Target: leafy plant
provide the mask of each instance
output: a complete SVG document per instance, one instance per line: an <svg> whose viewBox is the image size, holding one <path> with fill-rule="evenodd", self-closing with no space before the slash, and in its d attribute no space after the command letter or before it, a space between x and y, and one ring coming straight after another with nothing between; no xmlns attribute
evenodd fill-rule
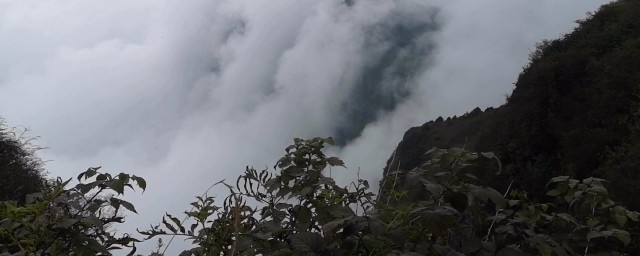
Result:
<svg viewBox="0 0 640 256"><path fill-rule="evenodd" d="M0 201L16 201L18 205L23 205L26 195L37 192L43 189L46 185L45 172L43 166L43 162L36 156L36 152L42 148L34 144L35 137L29 137L29 130L25 128L8 127L2 117L0 117Z"/></svg>
<svg viewBox="0 0 640 256"><path fill-rule="evenodd" d="M198 197L182 219L167 213L160 224L139 232L149 239L159 236L178 236L192 241L195 246L179 255L622 255L632 240L631 228L637 228L639 214L611 201L604 179L593 178L578 180L565 176L554 177L548 184L548 202L534 202L512 182L503 193L491 187L473 173L479 161L496 160L500 174L500 162L493 153L476 153L457 148L430 150L427 154L429 161L409 172L388 172L385 190L378 198L370 192L368 181L360 179L345 187L339 186L326 172L332 168L341 168L345 165L340 159L324 155L323 148L334 141L330 138L315 138L308 140L296 139L274 166L275 171L246 168L233 185L222 182L217 184L228 188L228 195L219 201L210 196ZM146 188L145 179L122 173L115 176L91 168L77 176L80 183L67 190L69 182L59 179L41 194L31 195L25 207L4 201L0 207L0 248L2 255L110 255L113 250L129 247L133 256L137 239L127 234L119 236L109 230L109 225L123 223L121 209L137 212L132 204L119 198L127 188ZM151 255L163 255L166 246L159 238L157 250Z"/></svg>
<svg viewBox="0 0 640 256"><path fill-rule="evenodd" d="M196 246L182 255L521 255L586 255L590 253L622 253L630 240L630 233L624 229L629 221L636 222L638 214L614 203L605 192L603 180L592 178L579 181L564 176L551 179L549 195L559 202L545 203L532 202L512 185L503 193L485 185L469 168L481 159L497 159L493 153L475 153L460 149L434 149L428 152L430 159L420 167L408 172L392 172L387 175L393 186L377 200L365 180L359 180L346 187L339 187L332 178L325 176L326 169L345 166L338 158L325 156L322 150L326 144L332 144L332 138L317 138L309 140L294 139L294 144L285 149L285 155L274 166L275 172L247 168L234 185L220 183L228 188L229 194L219 207L213 197L197 197L192 210L185 213L191 224L167 214L162 224L140 232L150 239L159 235L173 235L192 240ZM422 191L422 198L410 198L409 189Z"/></svg>
<svg viewBox="0 0 640 256"><path fill-rule="evenodd" d="M131 256L135 250L134 243L140 241L127 234L118 236L108 228L112 225L125 222L122 213L124 209L136 213L133 204L117 197L124 194L126 186L133 189L135 185L144 190L147 184L143 178L123 173L113 176L107 173L98 172L99 168L90 168L77 177L80 183L70 188L66 188L71 180L64 181L59 178L41 193L29 195L26 206L18 206L13 202L1 202L0 208L0 253L11 255L111 255L110 251L127 247L132 248Z"/></svg>

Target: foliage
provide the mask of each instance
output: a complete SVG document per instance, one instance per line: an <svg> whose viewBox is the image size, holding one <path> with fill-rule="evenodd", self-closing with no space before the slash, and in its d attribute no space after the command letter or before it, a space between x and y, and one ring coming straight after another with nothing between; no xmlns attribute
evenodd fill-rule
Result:
<svg viewBox="0 0 640 256"><path fill-rule="evenodd" d="M0 255L111 255L110 251L128 247L135 249L134 243L140 241L127 234L117 236L115 232L109 231L109 225L124 223L124 217L120 216L124 209L135 212L134 205L117 197L124 194L126 186L133 189L134 181L136 186L144 190L146 186L145 180L139 177L121 173L115 176L105 173L98 172L99 168L90 168L77 177L80 183L70 188L66 188L72 179L64 181L58 178L52 185L40 193L29 195L26 206L17 206L14 202L6 201L0 203Z"/></svg>
<svg viewBox="0 0 640 256"><path fill-rule="evenodd" d="M316 138L311 140L296 139L295 144L287 147L285 156L280 159L275 166L280 172L275 175L266 170L258 171L250 167L238 179L235 187L225 183L231 194L223 200L222 206L216 206L213 197L197 197L197 201L192 204L196 209L185 213L196 222L187 227L169 213L163 223L166 229L162 229L158 226L142 233L151 238L157 235L172 234L184 236L198 244L198 253L209 255L253 255L257 254L270 255L290 255L303 253L332 254L348 254L366 250L362 242L363 238L356 229L347 233L345 226L358 229L368 228L371 219L367 215L373 205L372 194L365 191L369 184L362 179L353 184L354 190L338 187L333 179L324 175L323 170L328 167L343 166L343 162L336 157L326 157L322 151L326 143L333 144L333 139ZM249 200L257 206L252 207L247 204ZM356 211L360 211L365 215L357 216Z"/></svg>
<svg viewBox="0 0 640 256"><path fill-rule="evenodd" d="M4 120L0 117L0 201L12 200L17 201L19 205L24 203L24 199L27 194L38 192L45 187L46 182L41 160L35 156L35 152L41 148L32 144L34 139L27 136L28 129L10 128L6 126Z"/></svg>
<svg viewBox="0 0 640 256"><path fill-rule="evenodd" d="M553 203L540 203L532 201L522 192L511 187L503 194L490 187L482 185L482 181L470 171L473 164L483 159L498 159L491 153L472 153L462 149L434 149L429 152L429 161L410 172L391 173L388 177L424 188L428 195L419 200L407 200L408 192L401 187L396 187L384 197L375 199L366 180L359 180L346 187L337 186L332 178L324 175L327 168L345 166L338 158L325 156L321 149L333 139L316 138L309 140L296 139L276 165L276 172L247 168L234 185L221 183L229 189L229 195L217 206L214 197L198 197L192 205L195 209L184 213L194 222L187 223L168 213L161 224L141 232L149 239L161 235L176 235L192 240L196 247L182 255L520 255L579 255L623 253L632 239L627 226L638 221L638 213L628 210L609 199L604 180L591 178L579 181L565 176L556 177L549 182L549 196L555 198Z"/></svg>
<svg viewBox="0 0 640 256"><path fill-rule="evenodd" d="M635 196L640 192L640 173L636 168L640 163L640 19L640 0L620 0L602 6L599 11L580 21L574 31L554 40L543 40L530 57L530 61L519 76L512 94L503 106L483 112L476 109L465 115L446 121L440 119L408 130L386 169L392 171L397 169L407 171L419 166L425 160L423 153L433 147L461 147L477 151L490 151L500 155L505 171L510 173L518 186L529 192L529 197L540 201L548 199L543 188L548 180L556 176L567 175L580 179L591 177L603 178L613 182L609 192L625 205L635 210L640 210L640 197ZM511 181L491 181L493 187L506 187Z"/></svg>
<svg viewBox="0 0 640 256"><path fill-rule="evenodd" d="M608 4L584 21L579 21L579 26L571 33L557 40L542 42L532 57L532 61L524 70L508 103L511 113L506 119L511 119L508 125L508 137L501 140L504 145L504 160L521 178L521 183L530 190L545 183L549 178L559 175L570 175L581 179L596 175L610 180L615 183L612 192L630 207L638 207L638 198L625 193L633 189L627 186L621 186L625 179L636 184L640 179L637 171L625 173L624 179L614 179L623 173L617 164L633 162L636 157L632 152L638 150L640 117L637 110L640 102L638 82L640 78L640 22L640 0L627 0ZM544 195L543 191L533 191L538 196Z"/></svg>
<svg viewBox="0 0 640 256"><path fill-rule="evenodd" d="M211 196L197 197L183 220L167 213L161 224L141 232L148 240L157 236L173 235L192 240L195 247L180 255L552 255L610 255L639 254L632 241L639 241L638 210L640 203L637 184L640 180L640 89L640 0L622 0L604 6L570 33L559 39L540 43L519 77L514 91L504 106L483 112L477 109L459 118L443 118L409 130L386 168L381 194L376 198L365 180L357 180L347 187L338 186L325 171L345 165L338 158L325 156L321 149L333 139L295 140L271 171L247 168L234 185L222 183L230 193L219 201ZM67 190L68 181L57 180L51 187L45 187L41 163L34 155L35 149L19 130L8 129L0 122L0 217L0 254L107 255L119 247L134 247L136 239L128 235L118 236L108 230L109 225L123 222L121 208L136 212L133 205L118 198L134 182L143 189L147 186L143 179L125 174L113 176L90 169L79 176L84 182ZM475 153L458 148L426 150L435 146L471 148L475 151L492 151L497 153ZM501 156L499 175L492 175L496 154ZM25 201L25 195L40 190L42 194ZM162 241L154 255L161 255ZM619 205L612 197L624 203Z"/></svg>
<svg viewBox="0 0 640 256"><path fill-rule="evenodd" d="M385 184L391 184L389 192L375 199L366 180L360 179L343 188L326 175L327 169L345 167L339 158L326 156L322 151L325 146L334 142L332 138L316 138L308 140L296 139L274 166L275 171L248 169L231 185L221 182L230 192L219 205L211 196L197 197L192 210L184 212L190 223L167 213L161 224L139 232L149 239L165 235L179 236L193 241L195 247L180 255L578 255L618 255L624 252L632 240L631 228L637 228L638 214L610 200L605 180L595 178L573 179L568 176L557 176L548 183L550 202L542 203L529 199L525 193L511 185L504 194L487 185L471 171L480 162L489 160L501 163L493 153L475 153L459 148L433 149L427 153L429 161L409 172L389 172ZM118 236L108 229L109 225L123 223L122 208L136 213L134 205L119 198L127 187L146 189L146 181L139 177L122 173L115 176L98 172L99 168L90 168L78 176L79 184L67 189L70 180L57 179L53 185L39 194L30 195L25 206L17 206L13 201L0 204L0 255L111 255L113 250L129 247L133 256L137 239L127 234ZM412 199L408 190L420 188L425 194L421 197ZM158 248L151 255L160 255L164 243L158 238Z"/></svg>

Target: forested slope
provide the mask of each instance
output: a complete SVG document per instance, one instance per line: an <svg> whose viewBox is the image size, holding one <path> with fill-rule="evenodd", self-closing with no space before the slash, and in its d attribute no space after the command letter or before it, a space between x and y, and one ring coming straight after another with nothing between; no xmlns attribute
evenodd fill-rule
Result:
<svg viewBox="0 0 640 256"><path fill-rule="evenodd" d="M530 192L532 197L541 197L548 179L557 175L569 175L579 178L597 176L610 180L613 195L632 208L640 209L640 198L634 195L640 193L640 145L639 115L640 63L640 0L625 0L603 6L597 13L582 21L574 31L556 40L542 42L519 77L514 90L507 102L498 108L484 111L477 109L461 117L436 120L408 130L385 170L411 170L424 160L424 153L433 147L464 147L471 150L496 152L519 186Z"/></svg>

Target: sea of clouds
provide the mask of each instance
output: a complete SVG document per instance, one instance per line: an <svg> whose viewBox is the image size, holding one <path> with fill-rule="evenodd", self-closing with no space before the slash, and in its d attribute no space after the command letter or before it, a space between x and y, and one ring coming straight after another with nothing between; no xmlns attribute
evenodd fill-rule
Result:
<svg viewBox="0 0 640 256"><path fill-rule="evenodd" d="M129 195L141 215L128 215L129 226L119 228L123 233L158 223L165 211L179 213L211 184L222 179L233 180L249 165L261 168L273 165L294 137L335 136L341 146L328 150L344 159L349 170L331 172L343 181L353 178L357 171L373 185L380 179L385 162L408 128L441 116L461 115L475 107L499 106L510 92L537 41L559 37L574 27L574 22L608 1L596 0L497 0L475 1L451 0L277 0L187 0L90 1L82 0L0 0L0 113L10 125L22 125L30 128L32 136L39 136L38 144L49 147L40 153L51 176L71 177L90 166L100 166L112 172L129 172L146 178L149 185L144 195ZM186 247L178 245L168 251L174 254Z"/></svg>

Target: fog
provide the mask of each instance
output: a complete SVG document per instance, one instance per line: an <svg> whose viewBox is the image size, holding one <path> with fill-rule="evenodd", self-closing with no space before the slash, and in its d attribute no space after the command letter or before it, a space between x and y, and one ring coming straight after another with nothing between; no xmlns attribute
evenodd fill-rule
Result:
<svg viewBox="0 0 640 256"><path fill-rule="evenodd" d="M491 0L483 1L441 0L362 0L358 1L316 0L206 0L175 1L163 0L115 1L49 0L0 0L0 113L10 125L23 125L30 128L32 136L39 136L38 144L49 148L39 152L51 176L71 177L91 166L101 166L109 172L126 172L145 177L149 185L145 194L128 194L126 198L134 202L140 215L127 214L127 224L118 231L134 232L136 228L158 223L165 211L179 213L187 209L189 202L213 183L222 179L234 180L248 164L260 168L273 165L293 138L335 137L339 145L328 150L343 159L349 169L332 172L342 181L350 180L360 169L360 176L376 184L381 177L384 164L407 129L440 116L460 115L477 107L498 106L503 103L537 42L558 37L571 31L575 22L607 1L585 0ZM187 248L180 244L169 249L170 255ZM147 253L153 245L146 244L138 252Z"/></svg>

